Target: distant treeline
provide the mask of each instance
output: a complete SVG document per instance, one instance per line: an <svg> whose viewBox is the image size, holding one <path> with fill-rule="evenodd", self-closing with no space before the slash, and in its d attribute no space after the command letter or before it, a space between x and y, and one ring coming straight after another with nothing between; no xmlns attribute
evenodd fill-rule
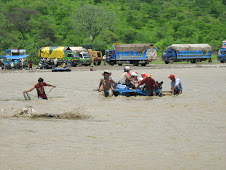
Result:
<svg viewBox="0 0 226 170"><path fill-rule="evenodd" d="M96 50L103 50L111 48L113 43L153 43L161 51L171 44L192 43L207 43L211 45L215 51L221 47L222 41L226 39L226 0L50 0L37 0L33 1L27 0L0 0L0 54L4 55L6 49L15 48L25 48L33 60L37 60L38 48L45 46L79 46L87 44L95 46Z"/></svg>

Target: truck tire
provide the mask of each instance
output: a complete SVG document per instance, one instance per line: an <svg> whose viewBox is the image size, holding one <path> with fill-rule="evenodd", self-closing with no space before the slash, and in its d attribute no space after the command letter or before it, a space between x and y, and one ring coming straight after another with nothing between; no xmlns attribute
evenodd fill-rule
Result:
<svg viewBox="0 0 226 170"><path fill-rule="evenodd" d="M122 66L122 64L119 64L117 65Z"/></svg>
<svg viewBox="0 0 226 170"><path fill-rule="evenodd" d="M146 66L146 63L142 63L141 66Z"/></svg>
<svg viewBox="0 0 226 170"><path fill-rule="evenodd" d="M200 59L196 59L196 63L200 63Z"/></svg>
<svg viewBox="0 0 226 170"><path fill-rule="evenodd" d="M138 66L139 65L138 61L134 61L133 64L133 66Z"/></svg>
<svg viewBox="0 0 226 170"><path fill-rule="evenodd" d="M196 63L196 60L191 60L191 63Z"/></svg>
<svg viewBox="0 0 226 170"><path fill-rule="evenodd" d="M219 62L224 63L224 61L221 61Z"/></svg>
<svg viewBox="0 0 226 170"><path fill-rule="evenodd" d="M165 64L169 64L169 61L165 61Z"/></svg>
<svg viewBox="0 0 226 170"><path fill-rule="evenodd" d="M110 65L113 66L114 66L114 61L110 61Z"/></svg>

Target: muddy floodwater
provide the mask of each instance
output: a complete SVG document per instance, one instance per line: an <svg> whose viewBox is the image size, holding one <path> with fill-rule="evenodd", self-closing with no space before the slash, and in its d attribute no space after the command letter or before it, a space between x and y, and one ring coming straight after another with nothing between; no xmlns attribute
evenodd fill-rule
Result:
<svg viewBox="0 0 226 170"><path fill-rule="evenodd" d="M105 68L90 72L88 68L79 70L74 69L70 72L30 71L0 71L0 169L123 169L221 169L226 169L226 67L175 68L153 69L149 67L131 67L133 71L151 73L156 80L163 81L163 90L170 90L169 74L174 74L181 79L183 87L183 94L179 96L147 97L143 96L131 97L122 96L105 98L96 91L101 75ZM47 83L58 86L51 91L51 87L45 87L49 100L42 100L37 98L36 89L29 93L32 100L24 100L23 91L32 88L40 76ZM116 82L120 79L123 67L106 67L112 73L112 77ZM33 113L23 114L24 109L28 109ZM36 115L50 115L45 117Z"/></svg>

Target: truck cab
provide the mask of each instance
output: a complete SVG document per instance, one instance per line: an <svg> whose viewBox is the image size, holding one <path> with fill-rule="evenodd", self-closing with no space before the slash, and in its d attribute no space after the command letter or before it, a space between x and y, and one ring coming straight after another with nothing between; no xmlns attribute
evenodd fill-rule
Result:
<svg viewBox="0 0 226 170"><path fill-rule="evenodd" d="M87 65L91 65L91 57L88 52L80 52L79 55L81 64L87 66Z"/></svg>
<svg viewBox="0 0 226 170"><path fill-rule="evenodd" d="M226 62L226 40L224 41L223 42L221 49L218 51L217 60L221 62L222 63Z"/></svg>
<svg viewBox="0 0 226 170"><path fill-rule="evenodd" d="M78 53L67 53L66 56L66 63L67 61L70 62L71 66L76 67L79 63L80 65L80 58Z"/></svg>
<svg viewBox="0 0 226 170"><path fill-rule="evenodd" d="M111 49L112 50L106 50L105 52L107 64L108 62L110 65L114 65L116 63L115 60L116 59L115 50Z"/></svg>
<svg viewBox="0 0 226 170"><path fill-rule="evenodd" d="M226 48L222 48L218 51L217 60L220 61L222 63L226 62Z"/></svg>
<svg viewBox="0 0 226 170"><path fill-rule="evenodd" d="M93 51L92 49L88 49L88 53L90 54L92 62L94 65L100 65L102 60L103 60L102 52L100 51Z"/></svg>
<svg viewBox="0 0 226 170"><path fill-rule="evenodd" d="M174 50L172 49L168 49L164 51L163 50L162 58L163 62L164 60L166 64L171 63L176 60L176 54Z"/></svg>

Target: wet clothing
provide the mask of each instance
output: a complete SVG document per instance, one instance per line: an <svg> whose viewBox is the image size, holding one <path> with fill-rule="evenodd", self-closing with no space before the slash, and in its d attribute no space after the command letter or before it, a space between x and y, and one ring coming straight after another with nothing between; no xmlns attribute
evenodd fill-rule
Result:
<svg viewBox="0 0 226 170"><path fill-rule="evenodd" d="M146 96L153 96L153 92L154 93L156 94L156 90L154 89L152 90L146 90Z"/></svg>
<svg viewBox="0 0 226 170"><path fill-rule="evenodd" d="M127 72L123 72L122 76L121 77L120 83L122 84L126 84L126 76Z"/></svg>
<svg viewBox="0 0 226 170"><path fill-rule="evenodd" d="M108 90L104 90L104 94L106 98L107 97L109 96L109 91Z"/></svg>
<svg viewBox="0 0 226 170"><path fill-rule="evenodd" d="M171 81L171 89L174 88L175 84L177 86L175 90L176 91L180 91L184 88L182 88L182 84L179 78L175 78L175 82Z"/></svg>
<svg viewBox="0 0 226 170"><path fill-rule="evenodd" d="M136 89L135 88L135 87L131 82L131 81L126 78L126 74L129 74L130 76L132 75L128 72L123 72L121 79L119 82L121 84L128 86L130 88Z"/></svg>
<svg viewBox="0 0 226 170"><path fill-rule="evenodd" d="M145 84L147 90L155 90L155 88L157 85L156 81L151 77L149 78L145 78L139 83L139 87L140 86L144 84Z"/></svg>
<svg viewBox="0 0 226 170"><path fill-rule="evenodd" d="M45 88L43 87L48 85L44 82L41 86L39 83L35 84L35 85L36 90L37 88L38 98L47 99L48 99L44 89Z"/></svg>

